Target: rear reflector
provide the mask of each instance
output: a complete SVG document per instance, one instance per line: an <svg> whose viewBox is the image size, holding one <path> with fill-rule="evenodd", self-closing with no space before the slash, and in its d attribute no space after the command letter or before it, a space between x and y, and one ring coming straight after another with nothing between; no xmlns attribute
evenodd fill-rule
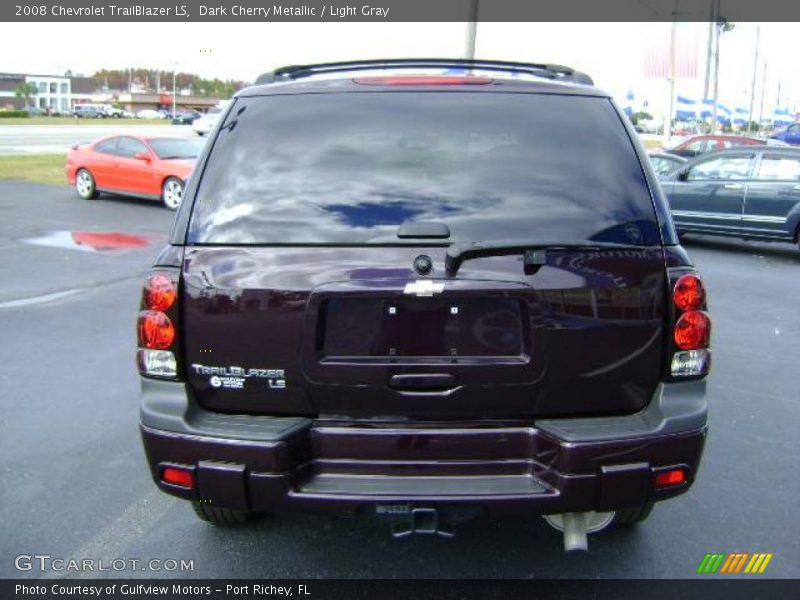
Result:
<svg viewBox="0 0 800 600"><path fill-rule="evenodd" d="M169 484L187 488L194 488L194 475L192 470L187 468L167 467L162 471L161 478L162 481Z"/></svg>
<svg viewBox="0 0 800 600"><path fill-rule="evenodd" d="M142 311L139 316L138 325L138 332L140 345L150 349L164 349L169 348L175 337L175 330L173 325L168 316L162 312L152 311Z"/></svg>
<svg viewBox="0 0 800 600"><path fill-rule="evenodd" d="M705 349L699 349L697 350L681 351L674 353L671 364L671 375L674 377L682 377L703 376L709 373L711 361L711 354L709 350Z"/></svg>
<svg viewBox="0 0 800 600"><path fill-rule="evenodd" d="M163 350L143 349L139 348L137 355L138 368L141 374L155 377L166 378L173 378L177 377L177 366L174 352Z"/></svg>
<svg viewBox="0 0 800 600"><path fill-rule="evenodd" d="M671 469L673 470L664 471L657 474L655 478L654 487L659 488L668 487L682 484L686 482L686 475L683 469Z"/></svg>
<svg viewBox="0 0 800 600"><path fill-rule="evenodd" d="M689 311L681 315L676 324L674 330L674 340L677 347L682 350L689 350L700 349L708 347L711 329L711 323L709 317L703 311Z"/></svg>
<svg viewBox="0 0 800 600"><path fill-rule="evenodd" d="M364 85L396 86L455 85L483 85L492 83L493 79L485 77L463 76L432 76L419 75L415 76L389 76L363 77L353 79L354 83Z"/></svg>

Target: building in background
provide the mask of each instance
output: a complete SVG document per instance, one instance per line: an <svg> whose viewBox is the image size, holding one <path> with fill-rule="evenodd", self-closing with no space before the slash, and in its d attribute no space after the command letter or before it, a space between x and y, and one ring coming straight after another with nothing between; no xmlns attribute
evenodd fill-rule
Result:
<svg viewBox="0 0 800 600"><path fill-rule="evenodd" d="M94 101L98 94L98 84L94 79L85 77L74 77L70 76L5 73L0 73L0 109L23 109L31 107L47 112L66 114L70 113L76 103ZM16 94L23 84L30 84L32 94L27 98Z"/></svg>
<svg viewBox="0 0 800 600"><path fill-rule="evenodd" d="M20 110L32 107L51 114L71 114L76 105L88 103L116 104L125 110L135 113L144 109L165 109L171 111L173 106L173 95L163 90L159 93L149 92L139 86L132 86L130 90L115 90L90 77L63 75L39 75L12 73L0 73L0 110ZM192 109L204 112L220 103L220 98L189 94L189 90L179 90L174 102L178 111ZM29 98L16 95L22 84L29 84L31 93Z"/></svg>

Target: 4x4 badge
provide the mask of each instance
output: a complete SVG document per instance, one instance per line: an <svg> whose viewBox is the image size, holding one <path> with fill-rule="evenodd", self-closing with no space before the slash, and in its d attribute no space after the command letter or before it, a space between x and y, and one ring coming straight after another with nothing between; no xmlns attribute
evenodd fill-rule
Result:
<svg viewBox="0 0 800 600"><path fill-rule="evenodd" d="M415 280L417 281L407 283L404 289L404 294L409 295L415 295L419 297L429 297L442 292L445 286L444 282L438 282L431 280Z"/></svg>

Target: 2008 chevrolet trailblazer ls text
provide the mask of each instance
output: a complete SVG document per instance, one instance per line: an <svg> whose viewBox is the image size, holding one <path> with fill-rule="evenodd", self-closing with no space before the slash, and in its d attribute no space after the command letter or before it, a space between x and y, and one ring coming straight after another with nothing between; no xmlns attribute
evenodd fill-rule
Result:
<svg viewBox="0 0 800 600"><path fill-rule="evenodd" d="M213 130L184 193L170 241L145 282L138 324L138 363L142 379L141 433L152 474L161 490L191 501L199 517L215 523L243 522L257 514L297 512L376 513L391 519L395 534L424 533L452 534L453 523L482 511L544 517L563 532L566 549L587 548L587 532L645 520L654 503L686 492L696 476L706 435L705 377L710 367L710 323L703 284L678 240L659 183L631 126L607 94L595 88L587 76L563 66L415 58L287 67L262 76L256 85L237 94Z"/></svg>

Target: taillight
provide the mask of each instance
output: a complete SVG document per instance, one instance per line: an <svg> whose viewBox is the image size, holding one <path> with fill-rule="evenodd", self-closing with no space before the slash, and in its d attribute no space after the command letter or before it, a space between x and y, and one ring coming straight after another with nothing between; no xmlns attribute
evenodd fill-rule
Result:
<svg viewBox="0 0 800 600"><path fill-rule="evenodd" d="M706 295L702 281L695 273L687 273L678 277L673 286L672 295L675 311L675 318L672 338L674 349L670 363L670 373L672 377L701 377L707 375L710 368L711 356L709 349L711 330L711 321L706 311Z"/></svg>
<svg viewBox="0 0 800 600"><path fill-rule="evenodd" d="M177 334L176 329L178 304L177 274L165 271L158 271L149 276L143 288L141 306L137 325L138 343L137 362L140 373L145 376L172 379L177 378L178 367L176 357Z"/></svg>
<svg viewBox="0 0 800 600"><path fill-rule="evenodd" d="M694 311L702 308L705 301L705 291L701 280L695 274L687 274L680 277L676 283L673 292L673 296L674 302L677 308L683 311Z"/></svg>
<svg viewBox="0 0 800 600"><path fill-rule="evenodd" d="M154 311L142 311L139 316L138 326L139 340L140 344L146 348L151 349L163 350L169 348L175 339L175 329L170 319L164 312Z"/></svg>
<svg viewBox="0 0 800 600"><path fill-rule="evenodd" d="M147 308L156 311L165 311L172 307L177 297L177 290L175 285L170 277L163 273L155 273L149 277L146 283L144 291L144 301Z"/></svg>
<svg viewBox="0 0 800 600"><path fill-rule="evenodd" d="M682 350L694 350L706 348L709 344L711 324L709 318L705 312L699 311L690 311L682 314L675 325L674 332L674 339L676 346Z"/></svg>
<svg viewBox="0 0 800 600"><path fill-rule="evenodd" d="M409 75L399 75L395 76L382 76L362 77L356 78L352 81L357 84L364 85L397 86L421 86L432 85L436 86L455 85L484 85L492 83L493 79L487 77L473 76Z"/></svg>

